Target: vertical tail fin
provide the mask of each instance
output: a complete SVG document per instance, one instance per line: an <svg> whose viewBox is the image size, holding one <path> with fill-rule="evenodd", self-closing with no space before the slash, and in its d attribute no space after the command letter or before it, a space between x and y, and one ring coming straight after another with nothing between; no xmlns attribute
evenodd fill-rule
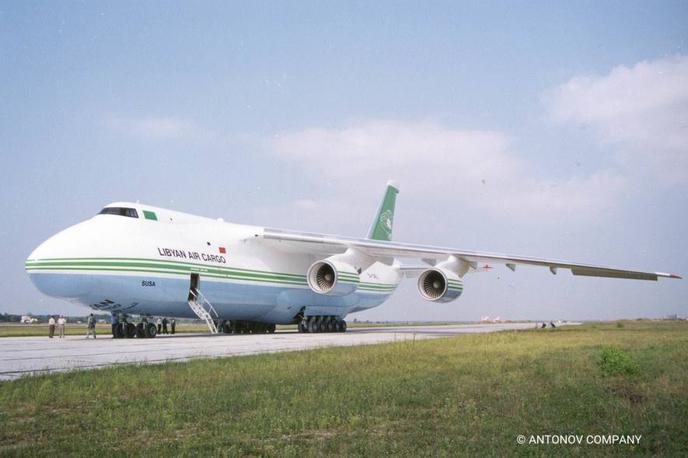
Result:
<svg viewBox="0 0 688 458"><path fill-rule="evenodd" d="M384 196L368 232L367 238L374 240L379 240L388 241L392 239L392 234L396 197L399 191L398 186L395 181L388 181Z"/></svg>

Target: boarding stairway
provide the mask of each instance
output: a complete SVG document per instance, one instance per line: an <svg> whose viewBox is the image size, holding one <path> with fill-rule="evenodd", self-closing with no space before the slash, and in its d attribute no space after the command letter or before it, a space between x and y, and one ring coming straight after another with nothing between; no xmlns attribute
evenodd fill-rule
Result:
<svg viewBox="0 0 688 458"><path fill-rule="evenodd" d="M189 297L188 304L195 314L201 319L205 321L209 329L212 334L217 334L218 330L215 321L219 316L212 305L198 289L191 289L189 292ZM212 318L214 314L215 318Z"/></svg>

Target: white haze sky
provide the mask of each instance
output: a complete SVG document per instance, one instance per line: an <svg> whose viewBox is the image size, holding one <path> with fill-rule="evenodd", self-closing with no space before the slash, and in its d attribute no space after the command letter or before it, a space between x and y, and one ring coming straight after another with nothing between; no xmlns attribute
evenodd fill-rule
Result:
<svg viewBox="0 0 688 458"><path fill-rule="evenodd" d="M351 235L364 235L389 177L400 181L394 236L395 240L688 274L688 2L554 2L36 2L0 2L0 234L2 238L0 312L86 313L86 309L41 296L26 277L23 263L31 250L55 232L92 216L109 201L132 200L242 223ZM465 277L465 294L454 303L439 305L421 301L409 279L385 305L356 316L360 319L439 320L474 320L486 315L512 319L606 319L688 314L688 280L651 282L573 277L567 271L553 277L546 269L521 267L514 273L500 265L492 271Z"/></svg>

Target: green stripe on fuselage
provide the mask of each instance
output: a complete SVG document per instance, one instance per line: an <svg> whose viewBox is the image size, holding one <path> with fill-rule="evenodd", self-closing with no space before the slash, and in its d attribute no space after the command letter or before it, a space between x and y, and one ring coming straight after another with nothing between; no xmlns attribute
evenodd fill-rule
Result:
<svg viewBox="0 0 688 458"><path fill-rule="evenodd" d="M285 284L303 286L307 285L305 275L211 266L201 264L166 260L160 260L145 258L49 258L51 259L27 260L26 265L26 271L53 271L57 270L74 271L91 271L177 274L201 273L208 277ZM372 283L359 283L360 280L357 275L349 274L353 278L341 281L349 283L358 283L361 290L385 292L390 292L395 289L396 285Z"/></svg>
<svg viewBox="0 0 688 458"><path fill-rule="evenodd" d="M205 269L214 270L228 270L236 272L241 272L263 274L267 273L272 275L276 275L284 277L290 277L296 279L305 279L305 275L292 274L286 273L277 273L257 270L233 268L216 266L210 266L205 264L168 260L164 260L145 258L125 258L106 257L102 258L49 258L38 260L30 260L26 261L26 266L41 265L52 265L67 264L71 265L82 262L96 262L100 263L109 262L128 262L132 261L135 263L140 262L155 263L156 265L183 266L190 266Z"/></svg>

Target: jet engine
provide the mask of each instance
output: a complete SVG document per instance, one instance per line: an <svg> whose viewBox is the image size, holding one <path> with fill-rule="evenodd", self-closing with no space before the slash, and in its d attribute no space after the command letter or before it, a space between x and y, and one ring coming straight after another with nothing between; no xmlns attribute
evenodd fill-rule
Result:
<svg viewBox="0 0 688 458"><path fill-rule="evenodd" d="M307 282L312 291L320 294L336 296L340 296L352 293L357 289L359 282L359 272L352 266L346 263L332 259L325 259L314 262L307 271Z"/></svg>
<svg viewBox="0 0 688 458"><path fill-rule="evenodd" d="M463 283L461 279L457 274L442 268L433 268L425 271L419 276L418 283L418 289L420 294L425 300L442 303L449 302L456 299L462 294L463 288Z"/></svg>

